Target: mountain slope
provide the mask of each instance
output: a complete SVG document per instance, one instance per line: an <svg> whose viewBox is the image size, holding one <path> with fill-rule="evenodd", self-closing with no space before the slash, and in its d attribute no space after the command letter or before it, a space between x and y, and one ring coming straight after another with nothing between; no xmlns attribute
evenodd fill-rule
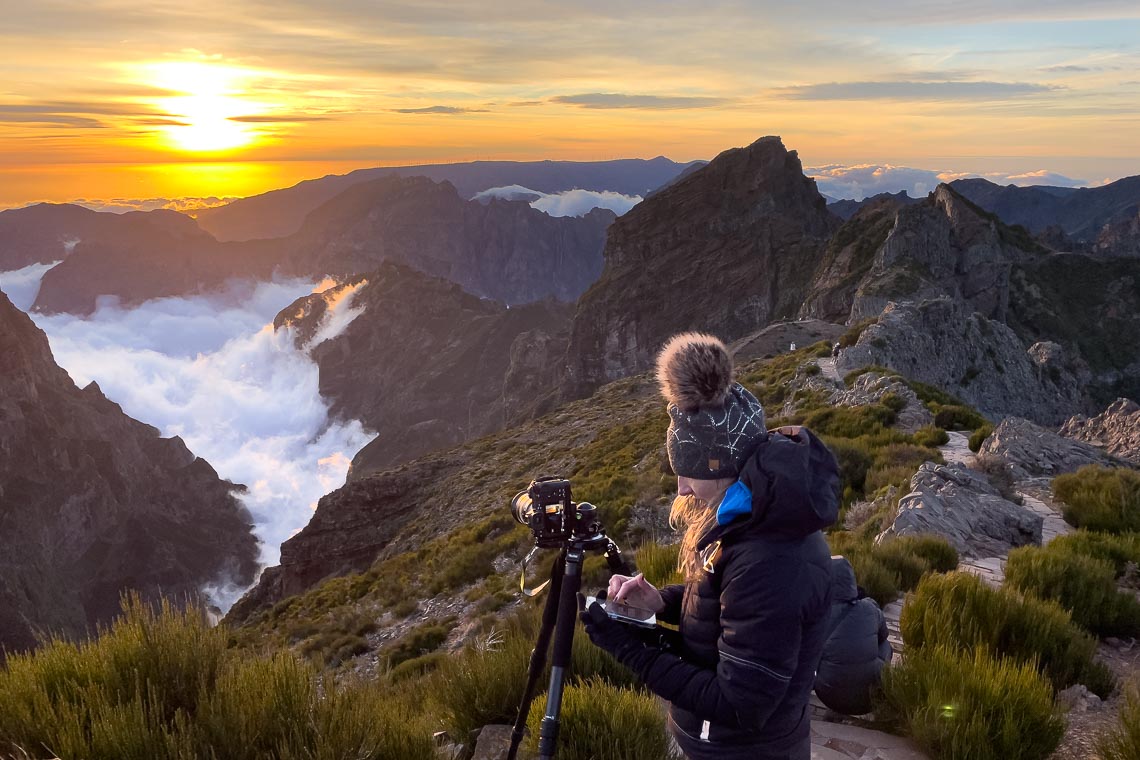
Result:
<svg viewBox="0 0 1140 760"><path fill-rule="evenodd" d="M0 645L15 650L33 646L37 629L77 636L110 619L118 611L120 592L137 588L145 599L195 594L202 585L216 581L251 582L256 568L256 546L247 514L234 497L234 484L222 480L206 461L193 455L179 438L161 439L156 429L128 417L92 383L81 391L54 361L45 334L0 293L0 473Z"/></svg>

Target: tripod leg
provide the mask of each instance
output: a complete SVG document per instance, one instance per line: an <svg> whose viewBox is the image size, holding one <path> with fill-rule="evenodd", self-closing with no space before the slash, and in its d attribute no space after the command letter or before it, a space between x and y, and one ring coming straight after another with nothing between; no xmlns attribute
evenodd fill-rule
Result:
<svg viewBox="0 0 1140 760"><path fill-rule="evenodd" d="M528 676L523 696L512 732L508 760L515 760L518 748L524 733L531 703L534 696L534 690L545 666L547 652L559 613L559 607L565 562L565 552L561 552L552 565L550 585L543 611L541 624L535 647L532 653L528 671Z"/></svg>
<svg viewBox="0 0 1140 760"><path fill-rule="evenodd" d="M540 727L539 756L543 760L553 759L557 741L562 697L571 657L573 636L577 619L577 595L581 587L581 575L584 550L574 547L567 551L565 563L565 576L560 587L558 613L555 627L551 674L545 711Z"/></svg>

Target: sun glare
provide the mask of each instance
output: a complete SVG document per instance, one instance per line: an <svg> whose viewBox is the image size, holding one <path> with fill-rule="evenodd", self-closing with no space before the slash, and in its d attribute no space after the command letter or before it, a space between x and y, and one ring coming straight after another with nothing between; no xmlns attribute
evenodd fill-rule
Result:
<svg viewBox="0 0 1140 760"><path fill-rule="evenodd" d="M160 99L158 104L169 116L172 123L162 127L173 146L184 151L202 152L230 150L248 145L256 139L256 131L249 125L234 118L252 116L263 110L260 105L242 97L243 85L252 75L246 70L216 64L196 62L165 62L148 65L147 79L150 84L175 94Z"/></svg>

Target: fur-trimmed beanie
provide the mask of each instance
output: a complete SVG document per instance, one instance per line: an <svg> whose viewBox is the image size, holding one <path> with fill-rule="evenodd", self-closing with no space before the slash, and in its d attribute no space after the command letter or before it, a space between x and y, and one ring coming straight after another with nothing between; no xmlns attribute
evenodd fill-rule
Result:
<svg viewBox="0 0 1140 760"><path fill-rule="evenodd" d="M666 439L668 458L673 471L680 476L701 480L709 480L737 476L747 458L767 435L763 410L758 400L740 384L732 381L733 362L725 345L713 336L691 332L676 335L667 342L657 359L657 376L662 394L667 402L670 421Z"/></svg>

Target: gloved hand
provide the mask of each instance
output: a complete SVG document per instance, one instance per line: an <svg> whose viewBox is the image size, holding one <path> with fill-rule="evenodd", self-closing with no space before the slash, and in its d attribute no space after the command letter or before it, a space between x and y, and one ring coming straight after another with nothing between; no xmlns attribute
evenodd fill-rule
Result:
<svg viewBox="0 0 1140 760"><path fill-rule="evenodd" d="M613 655L619 662L623 662L640 649L645 649L645 644L628 626L612 620L605 611L601 604L594 602L587 609L584 596L580 592L577 597L581 620L587 635L594 644Z"/></svg>

